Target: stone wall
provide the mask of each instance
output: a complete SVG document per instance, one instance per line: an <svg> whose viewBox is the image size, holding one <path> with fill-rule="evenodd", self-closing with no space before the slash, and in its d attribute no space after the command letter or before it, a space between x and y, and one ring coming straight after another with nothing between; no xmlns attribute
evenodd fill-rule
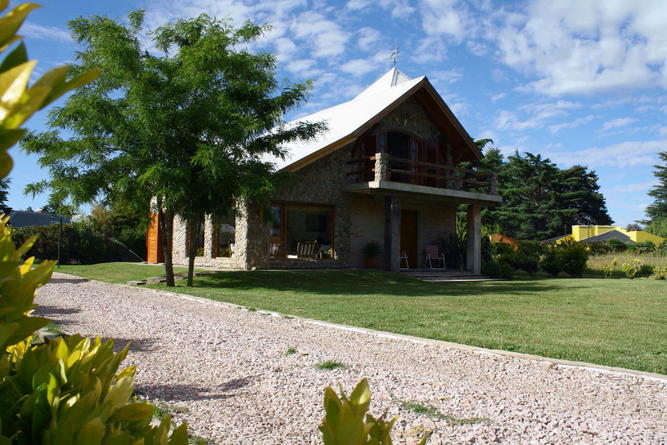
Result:
<svg viewBox="0 0 667 445"><path fill-rule="evenodd" d="M416 135L423 139L430 139L443 135L427 114L416 98L411 97L398 107L378 122L378 127L385 130L392 130L405 131Z"/></svg>

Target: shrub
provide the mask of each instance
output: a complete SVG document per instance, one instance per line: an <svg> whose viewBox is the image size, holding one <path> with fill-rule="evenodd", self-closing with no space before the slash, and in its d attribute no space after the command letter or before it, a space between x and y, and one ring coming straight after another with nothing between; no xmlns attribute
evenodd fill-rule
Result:
<svg viewBox="0 0 667 445"><path fill-rule="evenodd" d="M639 271L638 275L640 276L647 277L653 274L654 270L654 266L647 264L642 264Z"/></svg>
<svg viewBox="0 0 667 445"><path fill-rule="evenodd" d="M612 239L606 242L611 252L622 252L626 250L627 248L626 244L622 241L616 239Z"/></svg>
<svg viewBox="0 0 667 445"><path fill-rule="evenodd" d="M562 248L554 245L548 247L545 251L544 255L541 262L541 266L544 271L555 277L563 270L562 265Z"/></svg>
<svg viewBox="0 0 667 445"><path fill-rule="evenodd" d="M531 276L539 270L539 265L544 249L544 245L535 241L522 241L519 246L519 250L515 252L512 257L513 266L526 272Z"/></svg>
<svg viewBox="0 0 667 445"><path fill-rule="evenodd" d="M605 277L611 277L616 269L618 262L618 261L615 257L609 264L604 266L602 270Z"/></svg>
<svg viewBox="0 0 667 445"><path fill-rule="evenodd" d="M623 270L628 278L633 279L640 274L641 266L641 262L637 259L629 259L629 260L623 264Z"/></svg>
<svg viewBox="0 0 667 445"><path fill-rule="evenodd" d="M362 379L353 390L348 398L342 389L340 398L330 386L325 389L324 400L325 417L319 428L322 433L323 445L391 445L392 441L390 433L394 423L398 419L395 417L388 421L384 419L384 415L378 419L367 413L370 403L370 392L366 378ZM424 435L418 445L424 445L430 436L430 432Z"/></svg>
<svg viewBox="0 0 667 445"><path fill-rule="evenodd" d="M75 224L71 225L62 225L62 233L58 225L22 227L13 229L13 237L17 245L23 244L26 240L35 235L40 235L29 253L41 260L54 260L58 258L58 241L60 236L60 259L62 264L74 263L87 264L116 261L137 261L137 257L131 254L127 248L110 239L94 233L89 229Z"/></svg>
<svg viewBox="0 0 667 445"><path fill-rule="evenodd" d="M597 241L587 242L586 244L589 252L593 255L603 255L608 253L612 250L612 246L605 242Z"/></svg>
<svg viewBox="0 0 667 445"><path fill-rule="evenodd" d="M561 269L573 277L582 277L584 270L585 270L589 255L587 250L580 244L576 244L570 246L562 247L559 255L559 259L561 262Z"/></svg>
<svg viewBox="0 0 667 445"><path fill-rule="evenodd" d="M514 279L514 269L510 264L506 263L500 263L497 261L492 259L492 260L483 263L482 268L482 273L492 278L500 278L510 280Z"/></svg>
<svg viewBox="0 0 667 445"><path fill-rule="evenodd" d="M649 241L643 242L630 242L626 244L628 251L635 254L646 254L654 252L656 250L656 246L653 242Z"/></svg>
<svg viewBox="0 0 667 445"><path fill-rule="evenodd" d="M653 270L653 275L650 277L656 280L665 280L667 277L667 267L662 267L656 266Z"/></svg>

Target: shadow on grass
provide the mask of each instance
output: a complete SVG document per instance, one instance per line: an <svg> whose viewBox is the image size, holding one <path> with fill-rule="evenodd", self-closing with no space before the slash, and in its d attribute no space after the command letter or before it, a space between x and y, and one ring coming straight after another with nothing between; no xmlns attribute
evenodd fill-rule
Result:
<svg viewBox="0 0 667 445"><path fill-rule="evenodd" d="M374 295L383 296L390 295L406 297L435 296L477 296L485 294L496 294L519 295L548 291L561 288L556 285L546 284L537 280L526 279L519 282L502 281L492 282L457 282L431 283L418 280L412 277L390 272L349 270L341 271L310 271L262 271L240 272L220 272L200 277L195 280L195 287L205 289L217 289L248 291L262 289L266 290L328 295ZM571 290L574 286L568 286Z"/></svg>
<svg viewBox="0 0 667 445"><path fill-rule="evenodd" d="M139 393L166 400L177 401L212 400L222 400L245 395L247 392L234 392L237 390L248 386L255 377L248 376L243 378L234 379L224 383L213 389L208 389L193 385L175 384L138 385L137 389Z"/></svg>

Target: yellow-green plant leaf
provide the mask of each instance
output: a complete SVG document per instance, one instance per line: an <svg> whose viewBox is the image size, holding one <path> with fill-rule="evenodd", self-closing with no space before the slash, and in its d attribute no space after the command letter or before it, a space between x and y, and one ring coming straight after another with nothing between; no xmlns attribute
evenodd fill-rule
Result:
<svg viewBox="0 0 667 445"><path fill-rule="evenodd" d="M32 3L25 3L17 6L5 16L0 19L0 45L4 45L13 38L28 14L33 10L40 7L39 5Z"/></svg>
<svg viewBox="0 0 667 445"><path fill-rule="evenodd" d="M27 52L25 44L22 42L8 55L7 55L0 66L0 72L3 72L28 61Z"/></svg>

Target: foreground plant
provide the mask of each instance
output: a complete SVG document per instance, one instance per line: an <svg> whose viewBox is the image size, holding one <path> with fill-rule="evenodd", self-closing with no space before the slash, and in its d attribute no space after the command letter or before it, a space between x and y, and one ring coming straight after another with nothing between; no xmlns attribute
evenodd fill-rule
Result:
<svg viewBox="0 0 667 445"><path fill-rule="evenodd" d="M388 421L384 419L386 413L378 419L367 413L370 403L370 390L366 379L361 379L348 398L342 389L340 398L331 387L325 388L324 402L325 416L319 429L322 433L324 445L392 445L391 430L397 418L397 416ZM427 433L417 445L424 445L431 433Z"/></svg>
<svg viewBox="0 0 667 445"><path fill-rule="evenodd" d="M113 353L113 341L102 343L99 338L93 341L77 335L67 339L59 338L46 344L32 346L31 338L37 330L47 325L49 319L29 316L34 304L35 290L50 280L54 265L53 260L34 266L34 257L22 260L37 239L35 235L16 249L6 217L0 218L0 444L111 444L186 445L188 441L186 424L181 425L170 434L171 422L167 417L157 426L152 426L153 410L150 405L132 400L134 368L117 371L128 350ZM12 167L12 161L7 151L26 132L20 127L28 117L69 90L87 83L97 76L96 71L88 71L73 78L68 78L69 67L60 67L46 73L31 88L27 85L36 62L28 61L25 46L21 43L0 63L0 179L6 177ZM32 4L21 4L0 19L0 51L4 51L21 37L15 34L29 12L39 6ZM0 12L8 7L8 0L0 0Z"/></svg>

